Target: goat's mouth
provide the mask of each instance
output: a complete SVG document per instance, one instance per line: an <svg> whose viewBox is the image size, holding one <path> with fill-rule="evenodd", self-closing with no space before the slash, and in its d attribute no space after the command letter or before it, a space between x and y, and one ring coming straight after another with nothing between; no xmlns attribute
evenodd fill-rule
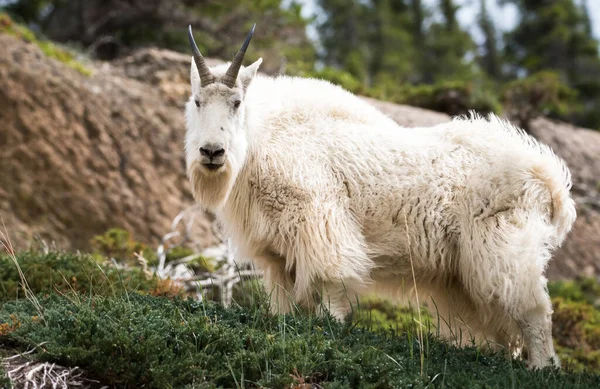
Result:
<svg viewBox="0 0 600 389"><path fill-rule="evenodd" d="M211 171L216 171L222 168L225 164L223 163L218 163L211 162L207 163L203 163L202 166L208 170Z"/></svg>

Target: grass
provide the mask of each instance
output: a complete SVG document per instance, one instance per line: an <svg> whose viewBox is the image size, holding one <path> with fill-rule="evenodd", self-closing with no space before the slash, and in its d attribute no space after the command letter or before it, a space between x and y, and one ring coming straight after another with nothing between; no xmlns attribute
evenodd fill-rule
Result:
<svg viewBox="0 0 600 389"><path fill-rule="evenodd" d="M423 375L419 356L410 351L421 343L405 332L374 332L351 323L341 324L328 317L318 318L303 314L280 316L269 315L264 304L249 308L235 306L226 309L214 303L139 295L134 293L127 297L96 297L75 299L54 295L40 300L46 320L45 324L35 318L35 307L27 300L6 302L0 310L0 322L16 323L0 338L24 350L45 342L43 351L33 354L34 358L70 366L79 366L104 383L116 387L185 388L216 387L292 387L301 383L316 383L324 387L383 388L464 388L468 387L489 388L590 388L600 386L600 376L585 374L570 374L550 369L534 372L527 370L523 363L508 360L501 355L484 354L474 348L458 349L427 335Z"/></svg>
<svg viewBox="0 0 600 389"><path fill-rule="evenodd" d="M0 256L0 354L3 347L13 352L30 350L46 342L27 358L83 368L90 377L115 388L183 388L236 387L304 388L311 383L330 388L545 388L600 388L600 376L589 373L599 370L600 311L594 305L599 285L589 280L551 284L550 290L555 297L555 339L566 369L531 372L525 368L524 363L473 348L458 349L439 340L432 334L419 332L418 319L428 330L431 317L424 313L420 318L415 312L373 298L364 300L351 321L339 323L329 317L318 318L304 312L281 316L269 315L265 296L254 280L237 297L239 303L227 309L214 303L180 299L180 293L163 293L158 280L136 269L117 269L110 263L88 255L56 252L42 253L31 251L17 254L14 258L19 265L39 306L19 292L20 278L13 261L6 255Z"/></svg>
<svg viewBox="0 0 600 389"><path fill-rule="evenodd" d="M15 258L33 294L39 296L43 296L54 293L76 295L110 295L117 296L133 291L145 294L173 296L180 294L180 290L168 280L163 280L154 275L144 273L141 268L117 268L108 260L77 253L55 252L41 253L33 251L27 251L16 254ZM2 254L0 258L0 303L15 299L26 297L22 287L19 271L10 255Z"/></svg>
<svg viewBox="0 0 600 389"><path fill-rule="evenodd" d="M0 12L0 33L12 35L20 38L28 42L34 43L43 51L46 56L57 60L63 63L67 66L74 69L80 73L86 76L92 75L92 70L87 67L77 60L71 52L50 41L37 38L33 31L22 25L16 23L5 13Z"/></svg>

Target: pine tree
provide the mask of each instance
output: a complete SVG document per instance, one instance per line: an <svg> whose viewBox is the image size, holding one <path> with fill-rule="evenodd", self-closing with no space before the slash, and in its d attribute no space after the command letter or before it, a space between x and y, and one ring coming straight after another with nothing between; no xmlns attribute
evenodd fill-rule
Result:
<svg viewBox="0 0 600 389"><path fill-rule="evenodd" d="M413 28L413 46L415 49L414 63L415 67L412 77L412 83L432 83L433 79L432 58L430 58L430 52L426 50L422 50L426 44L426 36L425 27L426 13L421 0L411 0L411 12Z"/></svg>
<svg viewBox="0 0 600 389"><path fill-rule="evenodd" d="M365 79L368 71L368 60L364 51L366 40L364 25L360 22L365 18L367 6L356 0L318 0L317 4L320 9L320 17L317 26L324 51L322 58L326 64L347 70L358 79Z"/></svg>
<svg viewBox="0 0 600 389"><path fill-rule="evenodd" d="M501 77L501 67L500 58L497 45L498 39L496 28L487 8L487 0L480 0L480 9L478 17L478 23L484 37L483 48L483 52L479 59L480 65L486 74L494 80L499 80Z"/></svg>
<svg viewBox="0 0 600 389"><path fill-rule="evenodd" d="M439 7L443 17L442 22L436 23L432 23L429 29L424 49L427 60L427 71L433 75L432 79L435 82L453 80L467 80L471 78L474 70L472 64L467 59L467 54L475 49L474 43L470 35L460 27L456 17L456 13L460 7L455 4L453 0L440 0Z"/></svg>
<svg viewBox="0 0 600 389"><path fill-rule="evenodd" d="M597 42L591 34L591 25L584 6L576 4L574 0L557 0L540 2L536 0L504 0L504 3L511 3L517 6L521 17L515 29L506 35L506 57L515 64L514 74L525 71L528 75L548 68L558 72L563 82L577 90L583 110L581 114L573 118L578 124L600 128L600 61Z"/></svg>
<svg viewBox="0 0 600 389"><path fill-rule="evenodd" d="M392 83L399 85L410 80L415 68L415 61L413 41L411 30L413 29L409 7L407 3L403 1L393 0L375 0L372 2L373 10L377 16L377 23L378 27L381 31L381 41L371 47L374 52L380 51L378 56L372 58L377 64L377 71L373 74L374 80L374 84L381 84Z"/></svg>
<svg viewBox="0 0 600 389"><path fill-rule="evenodd" d="M452 32L457 30L458 24L456 18L456 13L459 8L460 7L456 6L452 0L440 0L440 8L443 16L447 31Z"/></svg>

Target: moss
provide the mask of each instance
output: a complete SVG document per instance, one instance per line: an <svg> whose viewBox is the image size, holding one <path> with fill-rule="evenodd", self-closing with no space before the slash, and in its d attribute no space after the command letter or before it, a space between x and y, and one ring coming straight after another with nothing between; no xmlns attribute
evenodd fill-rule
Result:
<svg viewBox="0 0 600 389"><path fill-rule="evenodd" d="M407 333L373 332L350 323L341 324L328 317L319 318L302 314L270 316L265 305L242 308L236 305L226 309L216 304L132 294L128 297L98 297L74 299L54 295L40 301L44 311L44 320L31 320L37 309L26 300L5 303L0 310L0 322L12 322L11 315L20 321L19 328L0 338L25 349L42 342L46 342L32 358L54 362L68 366L80 366L93 377L101 377L103 384L120 388L131 387L166 388L199 387L298 387L302 384L318 384L324 387L365 388L426 387L467 388L504 388L508 386L532 388L599 387L600 377L587 374L576 374L548 369L533 372L526 369L522 362L508 360L502 355L483 353L474 348L457 349L428 335L422 351L425 357L422 366L419 357L419 342Z"/></svg>
<svg viewBox="0 0 600 389"><path fill-rule="evenodd" d="M43 51L46 56L57 60L74 69L85 76L90 76L93 72L77 60L73 54L65 49L60 47L56 44L46 40L38 39L33 31L22 25L16 23L5 13L0 12L0 33L12 35L20 38L28 42L34 43Z"/></svg>
<svg viewBox="0 0 600 389"><path fill-rule="evenodd" d="M214 259L197 254L187 263L190 267L195 273L210 272L215 272L220 266L216 263Z"/></svg>
<svg viewBox="0 0 600 389"><path fill-rule="evenodd" d="M166 256L166 261L169 262L175 261L189 256L194 255L194 251L191 249L187 247L181 246L177 246L169 250Z"/></svg>
<svg viewBox="0 0 600 389"><path fill-rule="evenodd" d="M553 299L554 312L553 319L553 335L556 348L564 363L576 371L588 370L600 373L600 283L593 278L582 278L574 280L553 282L549 284L549 291Z"/></svg>

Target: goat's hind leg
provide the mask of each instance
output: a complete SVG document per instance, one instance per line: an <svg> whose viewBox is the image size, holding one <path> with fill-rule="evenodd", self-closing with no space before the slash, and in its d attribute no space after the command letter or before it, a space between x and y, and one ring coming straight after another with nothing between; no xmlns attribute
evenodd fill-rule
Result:
<svg viewBox="0 0 600 389"><path fill-rule="evenodd" d="M460 268L461 278L467 291L475 303L482 307L492 304L506 314L507 320L513 319L521 332L528 355L528 364L530 368L539 368L547 366L552 363L558 366L559 362L553 347L551 322L552 308L543 273L549 257L549 251L546 241L551 232L543 220L534 216L520 218L521 214L515 214L513 209L495 220L484 220L477 225L472 234L462 242L462 251Z"/></svg>
<svg viewBox="0 0 600 389"><path fill-rule="evenodd" d="M541 368L552 364L557 367L560 367L560 361L554 350L552 338L552 323L551 319L552 311L551 305L549 297L543 297L535 307L523 310L525 312L516 312L516 321L523 333L524 340L528 353L528 366L531 368Z"/></svg>

